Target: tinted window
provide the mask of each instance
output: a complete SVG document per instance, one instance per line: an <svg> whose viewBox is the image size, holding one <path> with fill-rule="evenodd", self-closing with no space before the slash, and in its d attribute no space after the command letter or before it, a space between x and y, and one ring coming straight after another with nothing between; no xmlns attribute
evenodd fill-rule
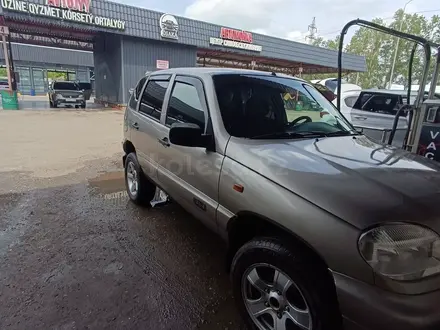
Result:
<svg viewBox="0 0 440 330"><path fill-rule="evenodd" d="M165 95L169 82L167 81L153 81L149 80L142 96L139 111L140 111L157 119L160 120L161 111Z"/></svg>
<svg viewBox="0 0 440 330"><path fill-rule="evenodd" d="M200 128L205 129L205 116L201 101L196 87L186 83L176 82L173 89L170 100L167 115L166 124L171 125L176 122L191 123L199 125Z"/></svg>
<svg viewBox="0 0 440 330"><path fill-rule="evenodd" d="M78 82L79 87L82 89L86 90L90 90L91 88L91 83L80 82L79 84Z"/></svg>
<svg viewBox="0 0 440 330"><path fill-rule="evenodd" d="M79 86L78 85L74 83L64 82L54 82L53 87L53 89L62 90L78 90L79 88Z"/></svg>
<svg viewBox="0 0 440 330"><path fill-rule="evenodd" d="M344 103L345 101L345 105L351 108L355 106L356 100L359 98L356 96L352 96L345 98Z"/></svg>
<svg viewBox="0 0 440 330"><path fill-rule="evenodd" d="M370 97L361 105L362 110L372 112L391 115L395 115L400 107L401 106L401 102L398 95L382 94L369 94Z"/></svg>

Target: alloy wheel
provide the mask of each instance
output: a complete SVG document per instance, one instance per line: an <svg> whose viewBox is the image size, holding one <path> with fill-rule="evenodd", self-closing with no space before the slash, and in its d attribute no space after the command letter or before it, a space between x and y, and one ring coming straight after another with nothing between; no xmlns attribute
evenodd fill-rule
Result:
<svg viewBox="0 0 440 330"><path fill-rule="evenodd" d="M127 173L126 177L128 188L130 195L134 198L136 198L138 193L139 187L138 173L133 162L129 162L127 165Z"/></svg>
<svg viewBox="0 0 440 330"><path fill-rule="evenodd" d="M306 301L300 289L288 275L273 265L265 264L256 264L248 268L245 272L242 279L242 296L248 313L259 330L313 330L311 314Z"/></svg>

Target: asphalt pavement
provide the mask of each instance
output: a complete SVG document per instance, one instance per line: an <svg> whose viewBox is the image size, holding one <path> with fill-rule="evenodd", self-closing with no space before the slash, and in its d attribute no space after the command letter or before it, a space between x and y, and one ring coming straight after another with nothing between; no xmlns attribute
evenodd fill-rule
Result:
<svg viewBox="0 0 440 330"><path fill-rule="evenodd" d="M0 160L0 329L172 329L183 330L187 329L220 330L244 329L235 307L228 275L225 270L225 245L219 238L177 205L171 204L160 208L142 209L130 203L125 191L121 161L122 112L113 111L16 111L0 112L0 154L5 155Z"/></svg>

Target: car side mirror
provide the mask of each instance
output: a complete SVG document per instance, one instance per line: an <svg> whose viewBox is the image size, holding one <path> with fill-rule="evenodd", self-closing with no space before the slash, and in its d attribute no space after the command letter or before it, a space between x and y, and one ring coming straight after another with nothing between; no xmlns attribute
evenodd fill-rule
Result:
<svg viewBox="0 0 440 330"><path fill-rule="evenodd" d="M358 134L363 134L363 128L361 127L355 127L356 132L360 133Z"/></svg>
<svg viewBox="0 0 440 330"><path fill-rule="evenodd" d="M130 88L129 90L129 94L132 95L134 91L134 88Z"/></svg>
<svg viewBox="0 0 440 330"><path fill-rule="evenodd" d="M211 136L204 134L203 129L196 124L188 123L176 123L171 126L169 133L169 139L172 144L189 147L206 147L210 146Z"/></svg>

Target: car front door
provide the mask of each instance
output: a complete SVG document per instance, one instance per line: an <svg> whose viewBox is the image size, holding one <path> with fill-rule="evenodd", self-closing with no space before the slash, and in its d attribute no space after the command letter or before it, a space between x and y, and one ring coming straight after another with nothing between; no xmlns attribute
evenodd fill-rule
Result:
<svg viewBox="0 0 440 330"><path fill-rule="evenodd" d="M162 130L161 126L163 126L160 121L165 96L171 75L157 75L149 78L141 91L138 102L138 111L132 111L132 116L129 125L131 125L132 139L134 145L136 149L138 160L144 173L150 178L155 181L157 180L157 173L158 155L161 151L161 146L158 141L161 136Z"/></svg>
<svg viewBox="0 0 440 330"><path fill-rule="evenodd" d="M218 204L218 184L223 156L215 151L200 147L187 147L175 145L169 142L169 130L173 123L191 123L196 124L204 130L206 134L212 134L212 128L210 122L209 110L207 105L205 93L202 81L197 78L177 75L172 82L172 87L169 97L166 102L166 112L162 116L163 125L160 134L161 149L158 170L158 180L161 187L170 194L172 198L213 230L217 230L216 220L216 212Z"/></svg>

